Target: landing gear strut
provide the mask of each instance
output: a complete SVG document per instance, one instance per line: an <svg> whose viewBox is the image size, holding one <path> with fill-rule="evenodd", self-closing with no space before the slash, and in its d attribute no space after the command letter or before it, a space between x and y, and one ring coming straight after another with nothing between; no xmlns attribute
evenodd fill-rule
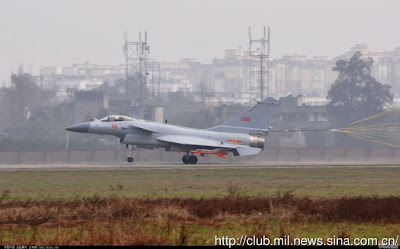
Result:
<svg viewBox="0 0 400 249"><path fill-rule="evenodd" d="M184 155L182 158L182 162L185 164L196 164L198 160L198 158L194 155Z"/></svg>
<svg viewBox="0 0 400 249"><path fill-rule="evenodd" d="M135 145L130 145L131 149L130 147L130 153L128 158L127 159L128 162L131 163L135 160L133 158L134 150L137 148L133 146Z"/></svg>

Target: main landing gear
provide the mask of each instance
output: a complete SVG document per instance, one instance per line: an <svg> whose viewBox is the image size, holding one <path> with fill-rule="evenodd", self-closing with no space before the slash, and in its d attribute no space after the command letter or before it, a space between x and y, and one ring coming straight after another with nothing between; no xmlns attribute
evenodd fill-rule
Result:
<svg viewBox="0 0 400 249"><path fill-rule="evenodd" d="M185 164L196 164L198 160L198 158L194 155L184 155L182 158L182 162Z"/></svg>
<svg viewBox="0 0 400 249"><path fill-rule="evenodd" d="M127 159L128 162L131 163L135 160L133 158L134 150L137 149L133 146L135 145L130 145L130 153L128 158ZM127 146L128 148L128 145Z"/></svg>

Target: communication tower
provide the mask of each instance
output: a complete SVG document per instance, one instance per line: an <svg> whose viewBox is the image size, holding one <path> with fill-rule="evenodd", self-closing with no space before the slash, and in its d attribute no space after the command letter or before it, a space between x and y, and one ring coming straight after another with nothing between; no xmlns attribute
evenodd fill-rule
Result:
<svg viewBox="0 0 400 249"><path fill-rule="evenodd" d="M260 39L252 39L251 27L248 28L249 36L249 54L250 88L250 101L253 101L259 97L261 101L269 94L269 72L270 50L270 29L268 26L268 30L264 25L263 30L263 34ZM256 83L259 82L259 84Z"/></svg>
<svg viewBox="0 0 400 249"><path fill-rule="evenodd" d="M125 58L126 89L125 89L128 99L132 99L138 101L139 105L143 106L146 99L145 96L147 84L147 77L149 74L147 69L149 57L150 47L147 41L147 30L144 33L144 38L142 41L142 32L139 32L139 37L138 41L134 42L130 42L128 39L128 33L124 31L124 40L123 51Z"/></svg>

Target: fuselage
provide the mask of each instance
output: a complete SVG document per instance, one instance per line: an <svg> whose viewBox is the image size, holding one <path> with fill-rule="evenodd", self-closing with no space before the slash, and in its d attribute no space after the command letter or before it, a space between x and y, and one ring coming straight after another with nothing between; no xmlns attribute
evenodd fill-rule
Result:
<svg viewBox="0 0 400 249"><path fill-rule="evenodd" d="M131 121L124 121L108 122L96 121L84 123L89 125L87 133L106 135L111 135L120 138L120 143L127 144L137 145L145 147L164 147L168 150L173 150L180 151L181 148L174 146L169 143L158 140L156 139L164 134L196 137L210 139L222 144L226 143L251 146L254 142L249 134L218 132L201 129L191 128L162 123L158 123L142 120L133 120ZM146 127L146 129L138 128L138 126L141 127ZM154 131L150 133L148 130Z"/></svg>
<svg viewBox="0 0 400 249"><path fill-rule="evenodd" d="M119 138L120 142L130 147L130 154L126 161L133 162L133 151L138 147L148 148L152 149L157 148L163 148L167 151L174 151L183 152L182 162L186 164L197 164L197 156L216 155L223 158L231 152L235 156L248 156L258 154L264 147L265 140L264 136L268 135L269 123L275 109L274 101L266 99L265 101L261 101L252 107L224 122L217 126L212 127L208 129L200 129L185 127L163 123L159 123L143 120L121 115L109 115L99 120L77 124L66 128L66 130L74 132L88 133L114 136Z"/></svg>
<svg viewBox="0 0 400 249"><path fill-rule="evenodd" d="M231 152L235 156L245 156L256 155L264 148L265 138L270 127L269 123L275 111L276 100L268 98L253 106L217 126L212 127L208 129L198 129L185 127L163 123L157 123L121 115L109 115L99 120L73 125L65 129L74 132L89 133L105 135L111 135L119 138L120 142L127 145L131 150L130 155L127 159L128 162L133 162L133 151L138 147L151 148L164 148L168 151L173 151L184 152L185 154L182 158L182 162L186 164L197 164L197 159L196 155L202 156L215 154L219 157L224 157Z"/></svg>

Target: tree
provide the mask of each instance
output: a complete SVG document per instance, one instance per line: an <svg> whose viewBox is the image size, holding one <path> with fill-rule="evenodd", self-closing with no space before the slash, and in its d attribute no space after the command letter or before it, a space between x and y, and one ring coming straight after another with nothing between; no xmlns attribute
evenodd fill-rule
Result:
<svg viewBox="0 0 400 249"><path fill-rule="evenodd" d="M41 92L39 88L31 75L23 72L21 67L18 74L11 74L11 85L9 88L3 87L1 90L1 105L6 107L5 113L2 113L2 115L7 117L6 122L10 125L14 127L18 124L23 122L29 119L30 113L31 108L39 104L40 102L40 96Z"/></svg>
<svg viewBox="0 0 400 249"><path fill-rule="evenodd" d="M47 99L52 93L46 90L42 90L36 83L34 77L30 74L26 73L20 68L18 74L11 74L11 86L0 88L0 105L4 108L0 108L0 114L3 118L0 121L1 123L0 127L4 127L4 131L10 134L8 138L3 141L0 145L0 150L9 149L35 149L62 148L63 144L58 142L55 136L59 133L54 131L54 124L55 120L53 112L54 107L50 106L45 107L40 105L41 103L48 102Z"/></svg>
<svg viewBox="0 0 400 249"><path fill-rule="evenodd" d="M27 107L32 107L38 105L40 102L40 88L36 83L32 75L27 73L23 73L21 70L18 74L12 74L11 77L12 88L8 90L16 92L15 93L15 97L17 98L18 102L22 104L22 106Z"/></svg>
<svg viewBox="0 0 400 249"><path fill-rule="evenodd" d="M362 58L362 54L360 52L356 52L350 60L338 60L332 70L339 72L338 77L328 92L327 98L331 100L327 106L328 116L329 120L335 122L339 127L363 118L380 112L386 107L393 102L393 95L391 94L389 85L385 85L377 81L371 74L373 62L373 58Z"/></svg>

